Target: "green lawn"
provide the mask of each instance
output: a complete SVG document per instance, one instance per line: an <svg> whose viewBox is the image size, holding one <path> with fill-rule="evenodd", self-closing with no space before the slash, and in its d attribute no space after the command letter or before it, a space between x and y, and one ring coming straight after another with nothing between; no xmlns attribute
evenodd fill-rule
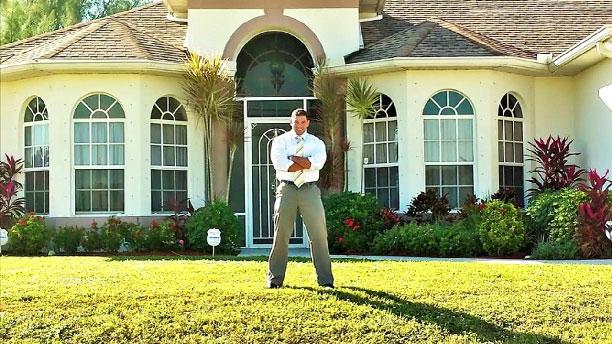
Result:
<svg viewBox="0 0 612 344"><path fill-rule="evenodd" d="M316 286L312 264L306 260L290 261L285 288L278 290L264 289L266 263L261 260L226 260L165 258L160 259L101 257L42 257L36 258L0 257L0 342L135 343L482 343L612 343L612 266L564 265L536 265L522 266L478 263L333 261L337 290L325 290Z"/></svg>

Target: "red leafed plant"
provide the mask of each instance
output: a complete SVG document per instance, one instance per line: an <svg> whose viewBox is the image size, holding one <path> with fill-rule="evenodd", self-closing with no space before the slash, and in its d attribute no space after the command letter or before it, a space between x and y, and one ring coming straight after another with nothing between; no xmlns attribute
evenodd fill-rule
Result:
<svg viewBox="0 0 612 344"><path fill-rule="evenodd" d="M18 192L22 189L22 184L13 178L23 170L23 159L16 159L12 156L5 155L7 161L0 161L0 228L10 228L15 222L15 220L25 214L24 199L23 197L17 197Z"/></svg>
<svg viewBox="0 0 612 344"><path fill-rule="evenodd" d="M396 226L400 226L406 223L402 216L397 214L394 210L387 207L383 207L380 212L380 215L385 224L385 228L390 229Z"/></svg>
<svg viewBox="0 0 612 344"><path fill-rule="evenodd" d="M527 160L534 161L540 165L530 172L535 175L529 180L535 187L528 190L530 196L536 195L546 190L557 190L572 186L581 180L581 176L585 171L576 165L567 163L569 157L578 155L581 153L574 152L570 152L570 146L573 141L566 138L561 139L558 135L555 139L550 135L546 140L542 139L535 139L534 142L529 142L530 148L527 150L533 154Z"/></svg>
<svg viewBox="0 0 612 344"><path fill-rule="evenodd" d="M606 223L612 219L612 206L608 200L610 188L612 185L612 181L607 179L608 171L601 177L596 170L591 170L588 175L587 180L590 185L582 184L579 186L582 191L586 192L590 200L579 205L579 238L581 243L580 247L582 255L587 258L609 258L612 254L612 243L606 236Z"/></svg>

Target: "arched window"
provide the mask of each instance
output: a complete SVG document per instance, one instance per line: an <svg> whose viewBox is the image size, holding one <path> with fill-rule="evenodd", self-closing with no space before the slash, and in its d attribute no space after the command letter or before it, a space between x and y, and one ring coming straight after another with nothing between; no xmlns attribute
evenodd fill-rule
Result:
<svg viewBox="0 0 612 344"><path fill-rule="evenodd" d="M185 110L179 101L172 97L161 97L154 103L151 113L151 125L150 129L151 137L151 210L155 212L172 211L174 202L182 208L186 208L187 192L187 118Z"/></svg>
<svg viewBox="0 0 612 344"><path fill-rule="evenodd" d="M74 131L75 201L76 213L107 212L124 212L124 167L125 161L124 144L125 140L124 125L125 117L123 108L114 97L102 94L93 94L80 101L73 114Z"/></svg>
<svg viewBox="0 0 612 344"><path fill-rule="evenodd" d="M48 118L48 112L44 102L40 97L34 97L26 106L24 117L24 144L25 182L24 186L25 190L25 206L28 211L33 211L39 214L47 214L49 209L49 141Z"/></svg>
<svg viewBox="0 0 612 344"><path fill-rule="evenodd" d="M474 165L474 125L473 121L474 115L473 107L468 98L457 92L448 90L439 92L428 100L423 110L424 122L424 157L426 168L426 189L436 189L439 195L445 194L452 208L458 208L463 202L468 194L474 194L474 179L473 175Z"/></svg>
<svg viewBox="0 0 612 344"><path fill-rule="evenodd" d="M364 185L364 191L375 195L380 202L385 206L395 209L399 209L399 194L397 117L396 109L391 99L385 95L380 95L375 105L375 110L371 118L364 119L363 123Z"/></svg>
<svg viewBox="0 0 612 344"><path fill-rule="evenodd" d="M518 200L522 202L524 197L524 177L523 173L524 169L523 148L523 115L520 103L516 97L510 93L506 93L501 100L498 109L498 150L499 172L499 187L513 189Z"/></svg>
<svg viewBox="0 0 612 344"><path fill-rule="evenodd" d="M303 43L291 35L280 32L268 32L259 35L247 43L243 48L237 58L237 72L236 77L238 84L239 94L250 97L312 96L311 87L312 74L311 68L315 67L309 52Z"/></svg>

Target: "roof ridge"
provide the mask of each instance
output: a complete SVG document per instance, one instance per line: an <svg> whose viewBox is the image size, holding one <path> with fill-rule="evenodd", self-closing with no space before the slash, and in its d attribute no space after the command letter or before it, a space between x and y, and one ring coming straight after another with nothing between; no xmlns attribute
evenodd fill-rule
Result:
<svg viewBox="0 0 612 344"><path fill-rule="evenodd" d="M0 45L1 49L11 48L20 44L26 43L37 39L46 37L50 35L64 32L72 29L76 29L82 26L89 25L93 23L99 22L107 19L117 17L130 13L145 9L161 3L163 2L152 2L152 3L137 7L124 11L113 14L112 15L99 18L88 21L76 23L67 27L62 28L57 30L47 32L20 40L2 45Z"/></svg>
<svg viewBox="0 0 612 344"><path fill-rule="evenodd" d="M56 48L52 49L48 52L43 54L42 57L48 59L61 52L84 38L88 35L100 29L108 23L104 21L99 21L88 26L79 31L76 31L73 36L67 39L62 43L57 46ZM22 53L28 52L36 48L34 47L25 51ZM58 41L61 39L58 37Z"/></svg>
<svg viewBox="0 0 612 344"><path fill-rule="evenodd" d="M406 33L407 32L415 30L418 26L422 24L423 22L420 23L412 26L412 27L404 29L381 39L379 41L373 42L369 44L364 46L363 49L367 49L377 45L388 40L390 40L394 37L402 35Z"/></svg>
<svg viewBox="0 0 612 344"><path fill-rule="evenodd" d="M143 56L147 59L152 59L152 55L143 47L141 45L138 38L135 37L131 29L122 21L115 18L109 18L109 21L118 25L119 30L123 32L126 37L128 42L139 54Z"/></svg>
<svg viewBox="0 0 612 344"><path fill-rule="evenodd" d="M168 42L163 39L158 37L154 34L140 29L134 25L128 22L118 19L113 19L120 22L126 26L130 29L139 33L145 35L149 38L156 40L162 43L170 46L176 49L181 51L185 51L186 50L182 47L178 47L172 43Z"/></svg>
<svg viewBox="0 0 612 344"><path fill-rule="evenodd" d="M510 44L501 42L497 40L468 29L463 26L443 19L438 17L432 17L426 20L428 21L437 24L442 27L460 35L484 47L494 53L510 56L516 55L517 51L519 56L531 58L537 53L535 52L519 48ZM514 51L514 55L511 51Z"/></svg>
<svg viewBox="0 0 612 344"><path fill-rule="evenodd" d="M399 55L409 56L419 45L433 30L436 26L436 23L425 21L418 24L411 29L414 31L414 34L408 37L408 39L401 45L397 51Z"/></svg>

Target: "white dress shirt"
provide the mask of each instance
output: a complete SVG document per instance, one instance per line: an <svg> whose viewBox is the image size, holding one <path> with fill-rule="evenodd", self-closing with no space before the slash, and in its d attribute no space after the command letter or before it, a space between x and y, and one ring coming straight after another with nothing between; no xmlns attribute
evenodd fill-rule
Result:
<svg viewBox="0 0 612 344"><path fill-rule="evenodd" d="M295 163L289 158L296 154L297 145L299 141L298 136L293 129L275 138L272 143L271 148L271 159L276 172L276 178L281 181L294 181L296 172L288 172L289 167ZM327 156L324 142L315 136L306 132L301 136L304 141L303 157L308 158L311 164L311 168L303 170L302 178L304 179L304 182L314 182L318 180L319 176L319 170L322 169L326 161Z"/></svg>

